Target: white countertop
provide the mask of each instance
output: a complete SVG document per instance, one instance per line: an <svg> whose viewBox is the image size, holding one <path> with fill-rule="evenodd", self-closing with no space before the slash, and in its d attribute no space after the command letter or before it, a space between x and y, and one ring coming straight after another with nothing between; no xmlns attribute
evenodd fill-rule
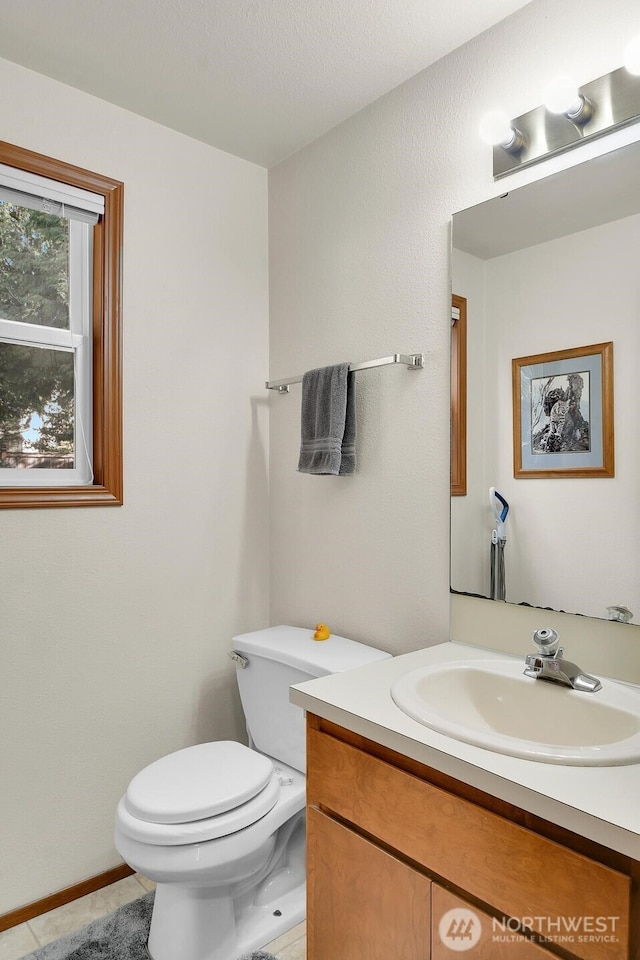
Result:
<svg viewBox="0 0 640 960"><path fill-rule="evenodd" d="M436 732L405 715L392 700L389 689L396 678L416 668L454 660L508 659L504 654L448 641L443 644L292 686L290 692L290 701L321 717L550 821L640 861L640 764L613 766L566 766L510 757L457 741Z"/></svg>

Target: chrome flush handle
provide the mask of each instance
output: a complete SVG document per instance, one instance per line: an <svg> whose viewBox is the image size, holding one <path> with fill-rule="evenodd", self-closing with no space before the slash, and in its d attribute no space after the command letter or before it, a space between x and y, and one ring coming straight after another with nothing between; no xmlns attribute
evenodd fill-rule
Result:
<svg viewBox="0 0 640 960"><path fill-rule="evenodd" d="M249 664L248 659L244 657L240 654L233 650L228 652L229 659L233 660L238 668L245 669Z"/></svg>

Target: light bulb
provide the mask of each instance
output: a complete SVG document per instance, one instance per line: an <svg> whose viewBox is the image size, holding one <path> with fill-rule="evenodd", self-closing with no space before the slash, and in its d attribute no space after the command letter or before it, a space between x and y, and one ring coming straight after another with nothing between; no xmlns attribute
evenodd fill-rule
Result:
<svg viewBox="0 0 640 960"><path fill-rule="evenodd" d="M640 75L640 34L630 41L625 50L623 63L628 72L636 76Z"/></svg>
<svg viewBox="0 0 640 960"><path fill-rule="evenodd" d="M522 152L525 146L525 138L521 131L514 127L503 111L493 110L486 114L482 119L479 126L480 137L487 143L494 146L500 145L503 149L515 156Z"/></svg>
<svg viewBox="0 0 640 960"><path fill-rule="evenodd" d="M510 142L513 136L513 131L509 120L507 116L503 111L497 110L492 110L485 115L480 122L479 129L480 135L484 142L490 145L496 145Z"/></svg>
<svg viewBox="0 0 640 960"><path fill-rule="evenodd" d="M573 116L580 113L583 106L583 99L580 95L576 83L568 76L559 76L550 83L547 89L545 100L546 107L552 113Z"/></svg>
<svg viewBox="0 0 640 960"><path fill-rule="evenodd" d="M546 101L545 105L550 112L556 114L561 114L578 127L586 126L594 114L594 103L585 96L579 92L577 85L571 78L564 76L559 76L547 87Z"/></svg>

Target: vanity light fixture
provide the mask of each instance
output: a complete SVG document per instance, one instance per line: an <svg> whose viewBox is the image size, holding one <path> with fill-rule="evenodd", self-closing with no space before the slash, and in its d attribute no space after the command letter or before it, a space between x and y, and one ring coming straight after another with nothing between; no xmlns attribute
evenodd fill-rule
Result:
<svg viewBox="0 0 640 960"><path fill-rule="evenodd" d="M548 87L545 104L511 120L501 111L491 111L480 121L481 138L493 145L493 175L496 180L508 174L578 146L583 142L603 136L640 120L640 34L628 44L624 56L624 66L580 87L567 77L558 77Z"/></svg>

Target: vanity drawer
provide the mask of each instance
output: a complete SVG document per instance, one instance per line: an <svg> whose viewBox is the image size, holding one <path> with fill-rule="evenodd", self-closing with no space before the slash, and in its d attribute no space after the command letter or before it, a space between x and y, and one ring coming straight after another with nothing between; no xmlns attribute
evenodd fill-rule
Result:
<svg viewBox="0 0 640 960"><path fill-rule="evenodd" d="M565 923L587 922L580 918L615 917L615 940L608 942L603 938L581 943L576 955L593 960L628 960L629 920L631 884L630 878L443 789L309 726L307 743L308 759L307 802L341 818L418 864L506 916L520 919L534 916L530 927L544 935L546 918Z"/></svg>

